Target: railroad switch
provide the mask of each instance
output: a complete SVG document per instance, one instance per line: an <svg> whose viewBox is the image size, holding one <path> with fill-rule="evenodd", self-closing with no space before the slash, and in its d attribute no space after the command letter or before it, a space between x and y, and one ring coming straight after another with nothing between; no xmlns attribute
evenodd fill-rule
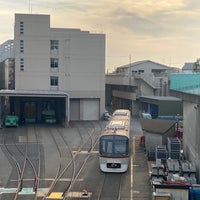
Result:
<svg viewBox="0 0 200 200"><path fill-rule="evenodd" d="M23 183L21 179L19 191L21 192L23 188Z"/></svg>
<svg viewBox="0 0 200 200"><path fill-rule="evenodd" d="M38 184L36 179L35 178L35 183L33 187L33 191L36 192L37 192L37 184Z"/></svg>

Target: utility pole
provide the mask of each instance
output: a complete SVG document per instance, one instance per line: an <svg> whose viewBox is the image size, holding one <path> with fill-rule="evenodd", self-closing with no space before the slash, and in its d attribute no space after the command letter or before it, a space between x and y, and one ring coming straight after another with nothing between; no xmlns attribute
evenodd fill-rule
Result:
<svg viewBox="0 0 200 200"><path fill-rule="evenodd" d="M129 77L129 85L131 85L131 54L129 57L129 62L130 62L128 75Z"/></svg>
<svg viewBox="0 0 200 200"><path fill-rule="evenodd" d="M29 0L29 14L32 14L31 1L32 0Z"/></svg>

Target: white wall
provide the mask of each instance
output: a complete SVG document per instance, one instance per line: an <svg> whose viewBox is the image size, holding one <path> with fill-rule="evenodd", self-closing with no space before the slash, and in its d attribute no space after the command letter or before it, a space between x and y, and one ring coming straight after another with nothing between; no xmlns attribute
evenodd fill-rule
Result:
<svg viewBox="0 0 200 200"><path fill-rule="evenodd" d="M49 90L50 79L49 76L49 61L50 43L49 39L50 27L50 19L48 15L36 15L16 14L15 17L14 41L15 63L15 89L44 90ZM20 34L20 21L24 21L24 34ZM24 40L24 53L20 53L20 40ZM20 71L20 60L22 57L24 60L24 71Z"/></svg>
<svg viewBox="0 0 200 200"><path fill-rule="evenodd" d="M197 166L200 166L199 165L200 161L200 124L199 126L200 118L200 107L197 107L197 104L192 103L183 101L183 119L184 117L183 124L183 131L184 129L183 136L183 142L184 154L189 161ZM200 175L200 169L199 167L197 167L198 168L198 174ZM200 176L199 175L198 179L200 180Z"/></svg>
<svg viewBox="0 0 200 200"><path fill-rule="evenodd" d="M82 31L78 29L50 28L50 15L16 14L15 17L14 41L15 53L15 66L16 84L15 89L36 90L49 90L54 89L67 92L70 96L70 98L91 98L100 99L100 115L103 114L105 107L105 34L92 34L87 31ZM50 58L59 58L59 66L58 70L52 71L50 67ZM50 51L50 40L59 40L59 50L55 52ZM50 76L55 76L59 77L59 83L58 87L50 87ZM24 34L20 34L20 21L24 21ZM20 40L24 40L24 53L20 53ZM20 71L20 59L24 58L24 71Z"/></svg>
<svg viewBox="0 0 200 200"><path fill-rule="evenodd" d="M132 71L144 70L144 74L145 73L149 74L152 73L152 69L162 69L166 70L167 68L161 65L157 64L153 62L147 61L148 62L144 62L134 66L134 67L131 68Z"/></svg>
<svg viewBox="0 0 200 200"><path fill-rule="evenodd" d="M73 30L67 29L55 30L57 29L51 29L51 38L59 38L60 47L59 52L59 61L61 65L60 72L60 78L64 80L60 82L60 88L65 90L76 91L85 91L83 90L91 91L95 91L97 90L104 91L105 85L105 35L101 34L90 34L89 32L81 31L78 29Z"/></svg>
<svg viewBox="0 0 200 200"><path fill-rule="evenodd" d="M147 151L148 151L156 146L160 146L164 145L162 143L162 135L158 134L150 133L148 132L143 130L143 131L145 138L145 147Z"/></svg>
<svg viewBox="0 0 200 200"><path fill-rule="evenodd" d="M151 87L146 83L142 81L140 86L141 87L137 89L139 89L141 93L139 94L142 96L154 96L154 90L151 88L153 87Z"/></svg>
<svg viewBox="0 0 200 200"><path fill-rule="evenodd" d="M162 192L171 194L171 198L169 199L176 200L188 200L188 195L189 197L188 193L188 189L176 189L172 188L174 189L166 188L156 188L156 192L161 193L162 193ZM164 199L165 197L162 198L161 196L161 199Z"/></svg>

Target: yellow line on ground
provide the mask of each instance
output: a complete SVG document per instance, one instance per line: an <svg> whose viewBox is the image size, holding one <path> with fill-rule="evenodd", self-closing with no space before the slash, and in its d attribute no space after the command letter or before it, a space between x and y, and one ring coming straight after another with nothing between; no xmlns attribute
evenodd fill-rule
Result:
<svg viewBox="0 0 200 200"><path fill-rule="evenodd" d="M131 155L131 171L130 184L131 188L130 189L130 200L134 199L133 198L133 169L134 171L133 167L134 167L133 161L134 163L135 149L135 137L133 137L132 140L132 147L133 151Z"/></svg>
<svg viewBox="0 0 200 200"><path fill-rule="evenodd" d="M46 198L49 199L62 199L62 197L63 193L59 192L53 192Z"/></svg>

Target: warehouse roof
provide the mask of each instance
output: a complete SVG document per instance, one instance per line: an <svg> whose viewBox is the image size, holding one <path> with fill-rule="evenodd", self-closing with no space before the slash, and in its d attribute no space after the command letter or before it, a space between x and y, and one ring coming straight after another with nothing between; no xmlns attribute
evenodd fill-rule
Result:
<svg viewBox="0 0 200 200"><path fill-rule="evenodd" d="M181 99L176 97L170 96L141 96L140 99L150 99L162 101L183 101Z"/></svg>
<svg viewBox="0 0 200 200"><path fill-rule="evenodd" d="M141 119L141 124L142 130L148 131L149 132L161 134L165 134L170 128L176 124L176 120L165 120L149 119Z"/></svg>

